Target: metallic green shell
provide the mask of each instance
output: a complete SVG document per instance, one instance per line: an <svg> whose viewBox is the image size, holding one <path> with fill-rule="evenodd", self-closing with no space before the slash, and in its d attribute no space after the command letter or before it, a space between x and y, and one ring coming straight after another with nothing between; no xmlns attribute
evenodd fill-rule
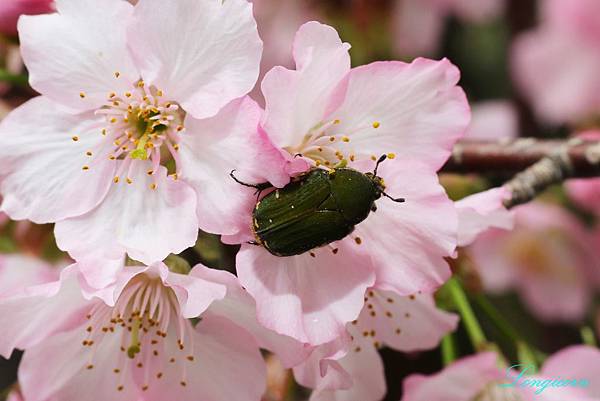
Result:
<svg viewBox="0 0 600 401"><path fill-rule="evenodd" d="M281 256L289 256L301 254L310 250L344 238L354 230L354 226L364 220L369 214L376 200L382 193L372 178L355 170L347 168L339 168L331 172L320 169L315 169L300 177L283 188L270 193L257 203L253 215L254 232L258 242L274 255Z"/></svg>

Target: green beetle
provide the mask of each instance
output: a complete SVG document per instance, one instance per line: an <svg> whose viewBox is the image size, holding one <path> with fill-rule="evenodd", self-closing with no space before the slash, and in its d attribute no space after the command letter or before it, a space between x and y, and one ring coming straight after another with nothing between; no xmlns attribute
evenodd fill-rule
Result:
<svg viewBox="0 0 600 401"><path fill-rule="evenodd" d="M296 178L282 189L275 189L257 202L253 212L253 230L257 241L252 244L261 245L272 254L278 256L289 256L298 255L344 238L354 230L355 226L366 219L371 212L376 210L375 201L383 195L397 202L404 202L403 198L394 199L385 193L385 187L381 178L377 176L377 168L386 158L385 154L378 161L373 173L362 173L354 169L343 167L334 168L330 171L315 168ZM241 185L256 188L259 196L262 191L272 187L269 183L254 185L238 181L232 170L231 177Z"/></svg>

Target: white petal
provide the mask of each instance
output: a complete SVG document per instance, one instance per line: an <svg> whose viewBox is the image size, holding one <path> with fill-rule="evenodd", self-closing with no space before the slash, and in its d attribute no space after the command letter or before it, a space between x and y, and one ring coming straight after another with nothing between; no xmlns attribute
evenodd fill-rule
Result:
<svg viewBox="0 0 600 401"><path fill-rule="evenodd" d="M144 0L136 6L133 23L129 31L128 40L137 63L145 80L157 86L196 118L206 118L214 115L229 102L248 93L254 85L258 76L262 45L252 13L252 5L245 0L180 0L176 1Z"/></svg>
<svg viewBox="0 0 600 401"><path fill-rule="evenodd" d="M114 184L103 202L94 210L80 217L65 220L57 223L55 230L58 245L76 258L94 255L102 255L111 259L119 258L125 252L135 259L148 265L164 259L170 253L179 253L195 243L197 237L196 198L193 190L182 181L176 181L167 176L167 170L162 166L152 177L146 173L151 167L150 162L135 161L128 177L133 181L129 185L122 176L118 184ZM150 188L154 182L157 186L155 190Z"/></svg>
<svg viewBox="0 0 600 401"><path fill-rule="evenodd" d="M57 2L58 14L35 16L23 16L19 21L19 31L23 58L30 74L30 82L33 88L52 99L73 109L82 111L94 109L105 103L109 92L124 93L140 77L126 46L126 27L130 20L133 10L131 5L121 0L62 0Z"/></svg>
<svg viewBox="0 0 600 401"><path fill-rule="evenodd" d="M13 220L28 219L38 223L47 223L86 213L98 204L108 191L115 164L100 154L105 139L101 134L100 130L93 127L97 119L90 113L71 115L67 113L56 104L44 97L38 97L31 100L11 113L0 125L0 165L3 177L0 190L4 199L2 208ZM93 157L87 156L88 151L92 151ZM88 166L89 170L83 170L84 166Z"/></svg>

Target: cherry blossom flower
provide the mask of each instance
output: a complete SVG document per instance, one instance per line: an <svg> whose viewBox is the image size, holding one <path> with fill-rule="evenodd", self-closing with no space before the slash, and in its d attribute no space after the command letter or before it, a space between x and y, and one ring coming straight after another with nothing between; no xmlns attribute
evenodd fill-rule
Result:
<svg viewBox="0 0 600 401"><path fill-rule="evenodd" d="M404 380L404 393L402 401L427 401L431 400L456 401L485 400L503 400L507 401L536 400L592 401L600 399L600 388L594 379L594 374L600 367L600 353L597 349L586 346L571 346L554 354L547 359L539 372L535 372L533 367L525 365L503 368L495 353L487 352L466 357L453 363L437 374L428 376L413 374ZM585 381L587 385L565 385L554 387L552 383L558 381L563 383L568 380L571 384L573 379L578 383ZM526 379L547 382L546 388L525 383ZM517 379L520 370L524 370L524 376Z"/></svg>
<svg viewBox="0 0 600 401"><path fill-rule="evenodd" d="M12 0L10 1L4 1L0 3L0 33L13 36L17 34L17 21L21 15L32 15L49 13L53 11L54 7L54 0Z"/></svg>
<svg viewBox="0 0 600 401"><path fill-rule="evenodd" d="M44 401L51 399L72 400L114 399L119 400L209 399L214 400L259 400L265 388L265 368L258 344L282 350L282 360L291 365L303 359L303 346L290 339L268 333L258 325L254 317L252 304L229 273L213 271L198 265L187 275L170 272L163 263L151 265L122 267L115 283L101 290L89 287L76 264L63 269L60 280L22 289L19 293L0 299L0 354L7 357L14 348L26 349L19 371L20 386L25 399ZM230 385L230 375L236 375L236 386ZM49 370L44 367L51 360L54 367ZM197 318L197 324L193 325L190 318Z"/></svg>
<svg viewBox="0 0 600 401"><path fill-rule="evenodd" d="M462 90L457 85L459 71L446 60L439 62L421 59L409 64L398 62L381 62L350 70L349 44L342 43L335 29L312 21L300 27L294 43L296 71L277 66L267 74L261 86L266 99L266 109L259 131L270 138L284 157L278 169L292 176L312 168L329 168L343 160L362 171L372 171L375 159L386 153L389 160L380 166L379 175L384 178L389 192L408 200L402 205L383 198L378 204L378 210L357 226L351 237L294 257L273 256L262 247L244 244L237 257L238 277L256 300L259 321L268 328L314 345L330 342L345 331L345 325L357 317L362 307L363 293L371 286L408 295L421 291L432 292L449 277L450 272L443 258L452 254L456 244L456 211L438 181L435 173L449 156L451 147L468 125L469 109ZM223 236L224 241L234 243L254 240L251 215L256 198L250 197L245 216L238 225L246 229L237 234ZM279 187L288 181L272 184ZM228 229L229 224L217 232Z"/></svg>
<svg viewBox="0 0 600 401"><path fill-rule="evenodd" d="M560 207L541 203L532 203L515 208L515 230L508 232L494 229L481 235L468 250L480 275L484 289L493 293L501 293L513 288L518 291L527 307L541 319L551 321L577 322L584 316L593 288L598 282L598 260L591 235L576 218Z"/></svg>
<svg viewBox="0 0 600 401"><path fill-rule="evenodd" d="M316 348L307 361L294 369L295 376L300 384L314 389L309 401L344 400L378 401L383 398L386 392L383 364L377 350L384 346L406 352L422 351L436 347L444 335L456 329L458 316L436 309L432 295L413 295L406 297L400 297L391 292L372 290L368 290L365 299L365 305L358 319L347 325L347 335Z"/></svg>
<svg viewBox="0 0 600 401"><path fill-rule="evenodd" d="M449 16L454 15L464 21L472 23L482 23L493 19L501 15L504 10L505 0L396 0L393 14L394 44L396 51L403 56L429 56L436 53L440 44L446 20Z"/></svg>
<svg viewBox="0 0 600 401"><path fill-rule="evenodd" d="M596 72L600 66L600 4L593 0L575 0L571 1L553 0L542 1L541 25L517 39L513 48L513 71L517 84L532 103L538 115L546 121L553 123L576 122L580 119L596 115L600 106L600 78Z"/></svg>
<svg viewBox="0 0 600 401"><path fill-rule="evenodd" d="M171 252L178 253L196 241L198 227L196 190L179 177L188 173L179 153L183 138L204 134L189 128L198 120L213 117L225 106L251 89L257 78L262 45L258 35L250 4L246 1L185 0L174 2L146 0L134 6L121 0L62 0L57 2L58 14L21 17L19 28L23 57L30 74L30 84L43 95L33 99L9 115L0 125L0 163L3 173L0 191L3 197L2 209L13 219L28 219L37 223L56 222L57 243L77 259L88 256L118 258L125 250L134 259L150 264L163 259ZM191 149L197 158L212 157L202 149Z"/></svg>

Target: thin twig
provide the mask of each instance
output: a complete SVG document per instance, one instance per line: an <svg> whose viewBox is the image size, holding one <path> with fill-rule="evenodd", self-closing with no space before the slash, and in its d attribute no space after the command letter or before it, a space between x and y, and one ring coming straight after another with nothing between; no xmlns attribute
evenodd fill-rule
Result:
<svg viewBox="0 0 600 401"><path fill-rule="evenodd" d="M531 138L520 138L520 139L500 141L464 141L457 144L454 149L452 157L443 169L443 172L472 173L508 175L517 174L505 186L512 192L512 198L505 201L505 206L511 207L528 202L548 187L554 184L560 183L569 178L584 178L600 176L600 141L587 141L577 138L566 140L539 140Z"/></svg>

